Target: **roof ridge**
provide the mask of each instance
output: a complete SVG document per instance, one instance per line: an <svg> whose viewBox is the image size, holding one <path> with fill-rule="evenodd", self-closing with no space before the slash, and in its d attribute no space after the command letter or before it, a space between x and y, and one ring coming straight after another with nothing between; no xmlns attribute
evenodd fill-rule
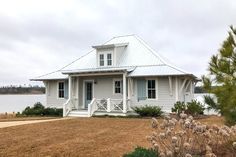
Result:
<svg viewBox="0 0 236 157"><path fill-rule="evenodd" d="M134 34L128 34L126 35L122 35L114 36L113 39L116 38L124 37L131 36L137 36Z"/></svg>

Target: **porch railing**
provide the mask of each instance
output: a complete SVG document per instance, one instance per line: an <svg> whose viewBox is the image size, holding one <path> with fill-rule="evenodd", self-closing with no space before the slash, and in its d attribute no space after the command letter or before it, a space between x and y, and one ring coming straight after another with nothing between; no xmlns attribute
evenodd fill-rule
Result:
<svg viewBox="0 0 236 157"><path fill-rule="evenodd" d="M91 102L88 106L88 113L91 117L93 115L95 111L114 112L123 112L123 99L110 99L112 98L104 99L99 99L93 98ZM127 109L129 109L128 102L127 104ZM127 102L129 101L128 99Z"/></svg>
<svg viewBox="0 0 236 157"><path fill-rule="evenodd" d="M69 99L66 101L67 102L63 104L63 117L67 116L72 109L76 107L74 105L76 100L77 99Z"/></svg>

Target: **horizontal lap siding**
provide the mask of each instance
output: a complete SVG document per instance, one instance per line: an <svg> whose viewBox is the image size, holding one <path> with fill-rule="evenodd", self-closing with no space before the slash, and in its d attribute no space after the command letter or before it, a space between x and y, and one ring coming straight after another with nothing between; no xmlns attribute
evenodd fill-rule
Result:
<svg viewBox="0 0 236 157"><path fill-rule="evenodd" d="M122 94L114 94L113 91L113 79L122 79L122 76L116 75L118 76L106 76L88 77L80 77L79 79L80 83L79 88L79 102L80 106L83 106L83 100L84 96L83 92L84 88L83 89L83 84L85 80L96 80L96 84L94 84L94 96L92 96L98 99L102 99L105 98L105 99L109 98L116 99L122 99Z"/></svg>
<svg viewBox="0 0 236 157"><path fill-rule="evenodd" d="M53 107L62 108L64 103L68 100L66 99L60 98L59 100L58 95L58 88L57 90L58 86L58 81L49 81L49 91L46 91L50 93L46 93L47 107Z"/></svg>
<svg viewBox="0 0 236 157"><path fill-rule="evenodd" d="M134 94L131 98L132 107L133 106L149 105L153 105L162 107L163 111L165 111L170 112L172 107L175 102L175 80L176 79L172 78L172 95L170 95L169 86L169 81L168 77L161 77L155 78L157 77L152 77L153 79L157 79L157 99L155 100L151 100L145 99L147 100L142 100L138 101L137 98L137 78L134 79ZM151 79L150 77L149 79Z"/></svg>

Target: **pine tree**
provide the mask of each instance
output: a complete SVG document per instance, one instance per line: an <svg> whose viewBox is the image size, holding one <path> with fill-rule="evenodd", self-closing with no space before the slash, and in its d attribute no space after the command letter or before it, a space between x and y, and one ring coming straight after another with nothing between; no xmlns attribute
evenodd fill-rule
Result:
<svg viewBox="0 0 236 157"><path fill-rule="evenodd" d="M232 26L230 26L230 31L228 32L228 36L224 42L223 43L221 48L219 49L218 54L212 56L209 65L209 69L208 67L209 74L208 76L204 76L202 77L204 89L208 90L207 91L216 95L217 101L215 108L217 108L221 114L225 117L228 124L234 124L236 121L236 41L235 43L236 37L236 29ZM216 85L216 87L212 88L212 85Z"/></svg>

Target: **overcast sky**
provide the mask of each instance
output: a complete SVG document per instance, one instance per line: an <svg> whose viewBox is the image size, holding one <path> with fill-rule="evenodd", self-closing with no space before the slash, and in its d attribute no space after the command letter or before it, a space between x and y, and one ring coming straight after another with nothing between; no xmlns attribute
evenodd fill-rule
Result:
<svg viewBox="0 0 236 157"><path fill-rule="evenodd" d="M162 56L177 66L198 76L205 74L210 57L217 52L229 29L229 25L236 25L236 0L124 0L99 0L95 1L86 0L82 1L58 0L19 0L8 0L6 1L0 1L0 85L36 84L34 82L30 82L29 79L49 72L55 71L91 50L92 45L100 44L108 40L114 36L130 34L137 34Z"/></svg>

